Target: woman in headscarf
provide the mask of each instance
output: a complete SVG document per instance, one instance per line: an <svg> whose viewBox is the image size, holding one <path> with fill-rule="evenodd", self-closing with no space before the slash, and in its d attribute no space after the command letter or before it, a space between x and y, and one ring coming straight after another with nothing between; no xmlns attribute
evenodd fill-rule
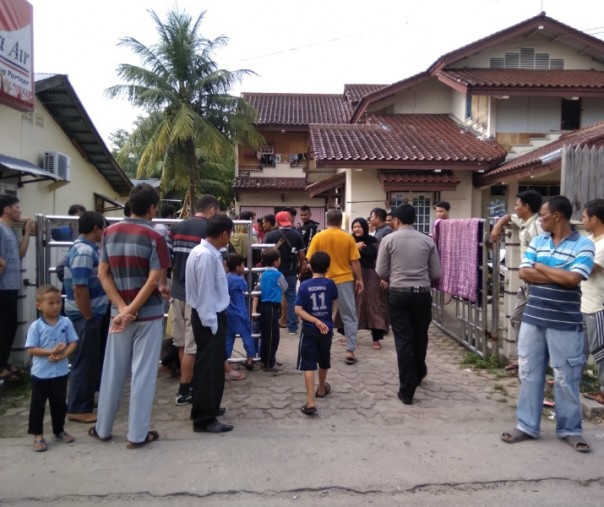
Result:
<svg viewBox="0 0 604 507"><path fill-rule="evenodd" d="M356 218L352 223L352 233L361 256L360 262L362 270L364 289L360 294L356 294L356 306L358 325L358 329L370 329L373 337L373 349L381 349L381 341L389 326L389 317L386 291L381 288L379 279L375 270L379 241L369 234L369 226L367 220L363 218Z"/></svg>

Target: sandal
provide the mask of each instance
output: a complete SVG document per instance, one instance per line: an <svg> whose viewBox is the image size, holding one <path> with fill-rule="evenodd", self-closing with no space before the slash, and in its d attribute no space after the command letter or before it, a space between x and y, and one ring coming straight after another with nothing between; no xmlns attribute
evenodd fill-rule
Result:
<svg viewBox="0 0 604 507"><path fill-rule="evenodd" d="M71 435L63 431L63 432L54 435L53 440L58 442L67 443L65 444L74 442L75 438Z"/></svg>
<svg viewBox="0 0 604 507"><path fill-rule="evenodd" d="M316 398L323 398L330 394L331 390L331 388L330 384L326 382L324 385L324 393L322 394L319 393L319 389L316 390L315 395Z"/></svg>
<svg viewBox="0 0 604 507"><path fill-rule="evenodd" d="M317 412L317 411L316 407L310 407L306 404L301 407L301 412L309 416L315 415Z"/></svg>
<svg viewBox="0 0 604 507"><path fill-rule="evenodd" d="M600 392L592 392L590 393L584 393L583 396L588 399L598 402L600 404L604 405L604 395Z"/></svg>
<svg viewBox="0 0 604 507"><path fill-rule="evenodd" d="M0 380L1 378L4 382L11 383L15 383L19 381L19 377L8 369L4 369L0 374Z"/></svg>
<svg viewBox="0 0 604 507"><path fill-rule="evenodd" d="M565 437L561 438L565 441L572 446L575 451L583 453L587 453L591 452L591 448L583 438L582 436L578 435L573 435Z"/></svg>
<svg viewBox="0 0 604 507"><path fill-rule="evenodd" d="M97 432L95 425L88 430L88 435L102 442L106 442L112 439L112 436L110 435L106 437L100 437Z"/></svg>
<svg viewBox="0 0 604 507"><path fill-rule="evenodd" d="M372 344L372 348L376 350L380 350L382 347L381 343L378 341L374 341Z"/></svg>
<svg viewBox="0 0 604 507"><path fill-rule="evenodd" d="M346 364L349 365L354 365L357 361L356 357L354 355L352 356L346 356L345 361Z"/></svg>
<svg viewBox="0 0 604 507"><path fill-rule="evenodd" d="M508 432L504 432L501 436L501 439L505 442L511 444L519 442L526 440L535 439L531 436L516 428Z"/></svg>
<svg viewBox="0 0 604 507"><path fill-rule="evenodd" d="M140 442L132 442L128 441L126 447L129 449L136 449L144 446L159 439L159 435L157 431L149 431L144 441Z"/></svg>
<svg viewBox="0 0 604 507"><path fill-rule="evenodd" d="M248 371L252 371L254 368L254 364L252 359L249 359L244 362L243 361L243 365Z"/></svg>
<svg viewBox="0 0 604 507"><path fill-rule="evenodd" d="M46 442L44 438L40 439L35 439L33 444L33 448L34 452L43 452L47 450L47 446Z"/></svg>

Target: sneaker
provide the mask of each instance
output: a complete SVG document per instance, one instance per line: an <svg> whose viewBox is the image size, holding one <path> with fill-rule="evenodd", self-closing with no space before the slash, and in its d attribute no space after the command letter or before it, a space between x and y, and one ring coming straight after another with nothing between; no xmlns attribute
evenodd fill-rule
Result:
<svg viewBox="0 0 604 507"><path fill-rule="evenodd" d="M178 393L175 400L176 404L177 405L181 406L183 405L192 404L192 388L190 388L186 394L184 394Z"/></svg>

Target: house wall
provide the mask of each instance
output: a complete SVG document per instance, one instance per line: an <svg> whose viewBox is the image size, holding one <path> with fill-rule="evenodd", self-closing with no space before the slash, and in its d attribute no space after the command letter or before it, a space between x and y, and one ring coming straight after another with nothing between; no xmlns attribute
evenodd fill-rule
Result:
<svg viewBox="0 0 604 507"><path fill-rule="evenodd" d="M604 100L593 98L582 98L581 126L581 127L585 127L604 121Z"/></svg>
<svg viewBox="0 0 604 507"><path fill-rule="evenodd" d="M303 175L302 168L307 165L307 160L300 160L296 167L290 167L290 156L297 155L306 155L308 151L308 132L285 132L270 130L261 132L265 139L267 146L272 146L275 155L280 157L281 163L276 163L277 168L264 167L263 172L270 176L291 177ZM256 151L247 149L242 147L238 151L238 161L239 175L245 172L246 167L257 167L261 164ZM262 172L254 175L262 176ZM270 174L266 173L267 169Z"/></svg>
<svg viewBox="0 0 604 507"><path fill-rule="evenodd" d="M452 111L452 93L454 93L450 88L439 82L436 78L431 78L412 88L400 92L388 98L370 105L367 110L368 114L450 114Z"/></svg>
<svg viewBox="0 0 604 507"><path fill-rule="evenodd" d="M119 201L123 201L92 164L87 162L40 103L36 99L36 110L32 113L21 113L0 105L0 130L3 134L0 138L0 153L27 161L41 167L44 151L56 151L71 157L71 182L57 182L47 181L25 184L18 192L24 216L33 216L37 214L49 214L66 215L70 205L76 203L84 205L88 209L94 209L94 192L105 195Z"/></svg>
<svg viewBox="0 0 604 507"><path fill-rule="evenodd" d="M343 209L352 220L359 217L367 218L374 207L389 208L386 204L386 195L379 181L375 170L358 171L351 169L347 169L345 209Z"/></svg>
<svg viewBox="0 0 604 507"><path fill-rule="evenodd" d="M303 205L314 206L324 206L324 199L320 198L311 199L304 191L298 192L289 191L281 193L275 192L256 192L240 193L236 203L236 213L239 213L239 208L247 206L272 206L293 207L298 208Z"/></svg>
<svg viewBox="0 0 604 507"><path fill-rule="evenodd" d="M472 171L455 171L455 175L460 181L456 189L452 191L440 191L440 200L449 202L451 206L450 214L450 218L465 218L475 216L480 216L476 208L480 209L480 204L476 205L474 194L474 189L472 185ZM433 221L436 216L432 216ZM480 203L480 198L477 199Z"/></svg>
<svg viewBox="0 0 604 507"><path fill-rule="evenodd" d="M508 99L494 101L497 112L497 118L495 127L497 133L502 132L547 132L551 130L560 130L561 124L561 106L560 99L556 97L511 97Z"/></svg>
<svg viewBox="0 0 604 507"><path fill-rule="evenodd" d="M564 58L564 68L567 70L578 70L585 69L604 70L604 65L593 60L591 57L577 54L576 50L562 44L558 44L545 41L539 37L538 39L524 39L517 41L508 41L503 45L489 48L486 50L470 56L450 66L452 68L490 68L490 58L495 57L503 58L506 52L518 53L521 48L533 48L536 53L546 53L550 55L550 58Z"/></svg>

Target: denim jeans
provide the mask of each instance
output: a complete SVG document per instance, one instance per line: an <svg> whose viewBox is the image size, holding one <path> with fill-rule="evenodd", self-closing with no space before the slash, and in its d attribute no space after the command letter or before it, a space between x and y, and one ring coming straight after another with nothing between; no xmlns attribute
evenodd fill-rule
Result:
<svg viewBox="0 0 604 507"><path fill-rule="evenodd" d="M585 359L583 351L584 338L582 329L562 330L540 327L522 322L520 330L518 348L519 376L521 383L517 409L517 429L535 438L539 437L544 395L545 376L549 358L554 372L555 379L554 394L555 398L556 432L558 438L574 435L582 435L582 416L579 392L579 384Z"/></svg>
<svg viewBox="0 0 604 507"><path fill-rule="evenodd" d="M295 312L296 287L297 285L297 275L293 275L289 276L284 276L288 286L285 295L287 302L287 326L289 332L296 333L298 329L298 321Z"/></svg>

